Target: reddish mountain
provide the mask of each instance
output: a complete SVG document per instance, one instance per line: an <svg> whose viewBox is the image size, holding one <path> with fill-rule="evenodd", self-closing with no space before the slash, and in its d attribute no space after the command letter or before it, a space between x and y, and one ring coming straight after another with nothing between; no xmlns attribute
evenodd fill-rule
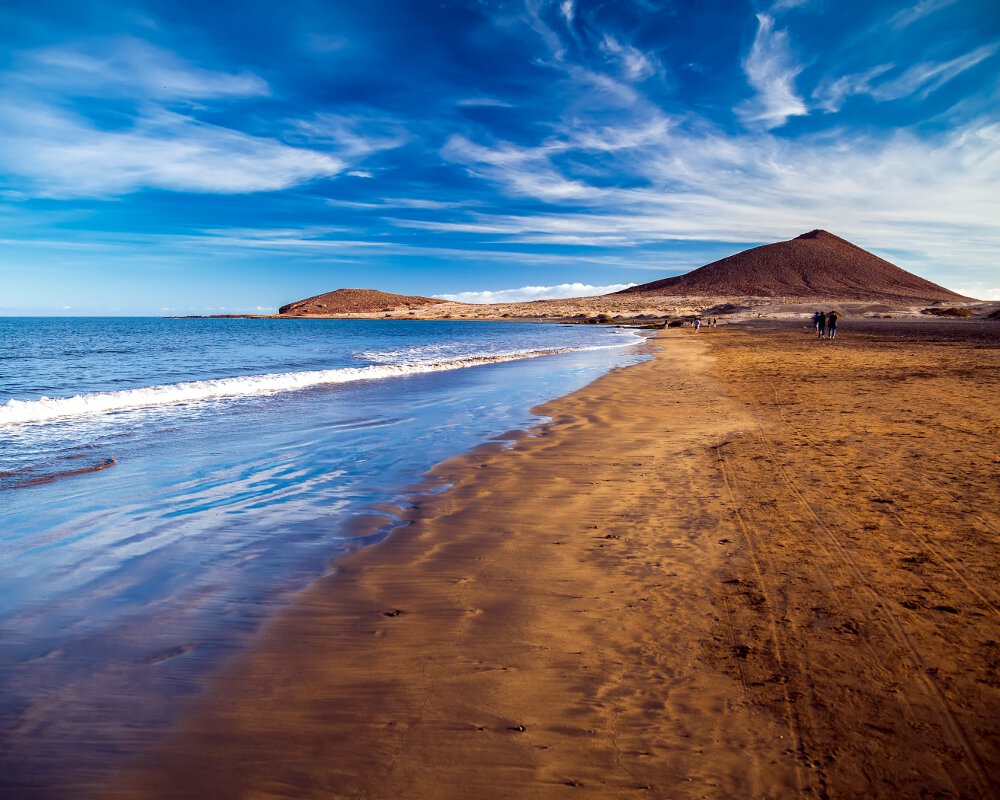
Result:
<svg viewBox="0 0 1000 800"><path fill-rule="evenodd" d="M791 240L752 248L701 267L683 275L660 280L623 290L617 294L778 297L792 299L821 298L849 300L910 302L961 301L969 299L906 271L845 240L823 230L815 230Z"/></svg>
<svg viewBox="0 0 1000 800"><path fill-rule="evenodd" d="M445 301L419 296L405 296L368 289L341 289L288 304L279 308L279 314L288 316L329 315L356 313L368 314L441 303Z"/></svg>

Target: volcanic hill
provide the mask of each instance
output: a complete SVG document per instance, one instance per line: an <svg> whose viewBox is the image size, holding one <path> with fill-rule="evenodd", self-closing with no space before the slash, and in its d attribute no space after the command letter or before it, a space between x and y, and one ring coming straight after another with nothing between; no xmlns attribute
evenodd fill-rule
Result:
<svg viewBox="0 0 1000 800"><path fill-rule="evenodd" d="M910 273L841 238L823 230L814 230L791 240L755 247L711 263L679 276L655 281L626 289L615 294L679 295L724 297L739 296L770 297L788 299L815 299L819 298L884 302L905 302L966 301L970 299Z"/></svg>
<svg viewBox="0 0 1000 800"><path fill-rule="evenodd" d="M406 296L369 289L355 289L345 288L290 303L281 307L279 311L279 315L292 316L350 314L352 313L367 314L438 304L445 301L419 296Z"/></svg>

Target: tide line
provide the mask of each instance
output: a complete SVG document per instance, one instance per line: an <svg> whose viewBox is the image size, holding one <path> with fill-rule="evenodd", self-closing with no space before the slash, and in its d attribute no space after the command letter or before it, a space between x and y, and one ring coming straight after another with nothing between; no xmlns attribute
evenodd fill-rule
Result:
<svg viewBox="0 0 1000 800"><path fill-rule="evenodd" d="M64 398L44 397L32 400L11 399L0 405L0 426L36 424L67 418L94 416L116 412L214 400L270 395L326 385L379 380L467 368L481 365L518 360L566 352L571 349L547 349L541 350L481 355L436 362L422 362L281 373L212 379L105 392L88 393Z"/></svg>

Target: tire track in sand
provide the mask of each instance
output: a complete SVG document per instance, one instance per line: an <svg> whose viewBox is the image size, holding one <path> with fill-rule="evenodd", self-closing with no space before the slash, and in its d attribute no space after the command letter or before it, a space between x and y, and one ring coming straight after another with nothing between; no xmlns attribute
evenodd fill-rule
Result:
<svg viewBox="0 0 1000 800"><path fill-rule="evenodd" d="M765 598L770 636L778 668L784 675L788 674L786 648L776 615L775 592L762 565L761 548L756 531L741 511L731 465L718 444L716 449L726 490L733 507L733 513L746 540L751 563L758 583ZM790 693L787 678L780 681L782 693L785 720L792 738L796 764L795 775L798 794L802 796L807 782L802 765L812 763L804 743L798 711ZM732 640L736 640L734 622L726 599L727 622ZM821 769L818 774L820 781L820 796L827 797L825 773ZM744 668L739 664L738 670L744 694L749 692ZM806 674L800 662L799 668L800 674Z"/></svg>
<svg viewBox="0 0 1000 800"><path fill-rule="evenodd" d="M1000 599L987 597L969 582L961 570L956 567L940 548L936 546L917 528L906 524L897 510L890 505L892 499L884 486L862 472L859 477L870 487L872 491L886 506L885 511L900 527L905 528L910 535L921 544L932 558L951 573L968 591L994 613L1000 616ZM782 423L797 436L804 436L801 429L788 420L783 410L783 404L779 397L778 388L772 385L775 407ZM982 515L975 516L991 532L998 533L996 527ZM933 490L935 485L923 475L917 476L921 484ZM761 422L755 417L759 428Z"/></svg>
<svg viewBox="0 0 1000 800"><path fill-rule="evenodd" d="M896 615L892 613L885 599L871 583L849 552L835 536L829 533L821 515L789 476L777 457L765 433L759 415L752 409L748 409L755 422L757 439L772 465L777 476L816 524L815 528L809 532L812 539L832 557L835 552L841 564L845 566L872 601L872 608L883 629L894 642L909 654L915 675L924 689L926 695L938 708L942 726L966 756L965 766L971 774L982 797L993 797L992 785L980 758L942 689L930 676L924 659ZM848 511L843 510L847 515L855 516ZM816 531L822 532L822 536L817 535Z"/></svg>

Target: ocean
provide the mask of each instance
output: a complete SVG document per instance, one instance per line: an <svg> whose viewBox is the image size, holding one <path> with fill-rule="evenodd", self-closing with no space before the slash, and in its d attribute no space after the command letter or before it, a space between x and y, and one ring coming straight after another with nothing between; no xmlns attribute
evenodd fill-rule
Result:
<svg viewBox="0 0 1000 800"><path fill-rule="evenodd" d="M395 513L416 492L447 488L421 484L424 474L436 463L539 421L532 407L581 387L612 368L640 360L638 332L601 326L443 321L90 318L0 318L0 792L27 797L77 796L92 790L163 737L183 701L195 695L209 675L245 647L264 619L325 571L340 552L380 540L399 521Z"/></svg>

